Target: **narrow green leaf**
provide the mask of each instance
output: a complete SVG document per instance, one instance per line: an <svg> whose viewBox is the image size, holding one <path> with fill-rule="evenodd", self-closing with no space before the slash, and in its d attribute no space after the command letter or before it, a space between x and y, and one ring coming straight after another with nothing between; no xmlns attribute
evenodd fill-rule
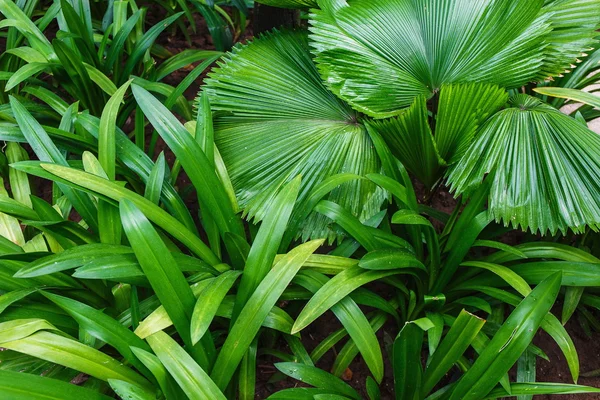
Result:
<svg viewBox="0 0 600 400"><path fill-rule="evenodd" d="M532 89L537 93L548 96L566 99L581 103L587 104L596 108L600 108L600 97L592 93L586 92L586 91L568 88L554 87L540 87Z"/></svg>
<svg viewBox="0 0 600 400"><path fill-rule="evenodd" d="M318 368L298 363L285 362L275 364L275 367L280 371L289 376L302 382L306 383L319 389L325 389L331 392L336 392L353 399L359 399L361 398L359 394L347 384L340 379Z"/></svg>
<svg viewBox="0 0 600 400"><path fill-rule="evenodd" d="M241 362L239 372L238 399L241 400L255 400L256 378L258 336L256 337L248 349Z"/></svg>
<svg viewBox="0 0 600 400"><path fill-rule="evenodd" d="M453 323L451 328L445 336L443 341L440 343L432 357L428 360L428 364L424 374L421 390L421 395L426 396L444 376L466 351L485 323L485 320L477 317L463 310Z"/></svg>
<svg viewBox="0 0 600 400"><path fill-rule="evenodd" d="M6 82L5 91L9 91L23 82L35 75L49 68L56 64L50 64L46 62L38 63L40 62L34 62L26 64L14 73L12 75L8 81Z"/></svg>
<svg viewBox="0 0 600 400"><path fill-rule="evenodd" d="M184 394L179 387L160 360L156 355L136 347L132 347L131 349L133 353L153 374L166 398L171 399L183 399Z"/></svg>
<svg viewBox="0 0 600 400"><path fill-rule="evenodd" d="M212 284L204 289L200 294L197 299L191 319L191 340L194 345L201 339L208 330L209 326L213 319L221 303L237 279L242 273L238 271L227 271L222 274L213 280Z"/></svg>
<svg viewBox="0 0 600 400"><path fill-rule="evenodd" d="M212 265L216 265L221 262L200 239L186 228L183 224L166 212L139 195L105 179L74 169L53 164L38 164L32 163L26 164L20 163L14 166L30 173L67 184L79 188L85 189L96 194L100 194L116 201L129 200L155 223ZM45 176L44 171L49 171Z"/></svg>
<svg viewBox="0 0 600 400"><path fill-rule="evenodd" d="M426 270L425 266L415 257L415 255L407 251L400 249L392 249L390 250L377 250L367 253L360 261L358 265L362 268L368 270L392 270L402 268L415 268L423 270Z"/></svg>
<svg viewBox="0 0 600 400"><path fill-rule="evenodd" d="M518 305L492 339L489 344L477 359L473 365L455 386L450 399L455 400L461 399L465 400L485 398L506 372L510 369L530 343L546 315L556 300L561 282L561 273L555 273L541 283Z"/></svg>
<svg viewBox="0 0 600 400"><path fill-rule="evenodd" d="M39 159L46 162L53 162L64 166L68 166L66 159L54 144L42 126L36 121L22 104L11 96L10 101L11 107L23 134ZM59 187L90 227L96 231L98 227L96 210L90 199L84 194L70 188L60 183Z"/></svg>
<svg viewBox="0 0 600 400"><path fill-rule="evenodd" d="M424 332L417 324L410 322L404 325L394 342L392 362L396 395L396 400L414 400L418 398L421 390L423 375L421 364L421 354Z"/></svg>
<svg viewBox="0 0 600 400"><path fill-rule="evenodd" d="M348 269L340 273L334 277L321 288L310 300L305 306L297 318L293 328L293 333L299 332L315 320L342 299L356 289L372 281L399 274L403 270L398 270L368 271L357 266Z"/></svg>
<svg viewBox="0 0 600 400"><path fill-rule="evenodd" d="M57 330L52 324L42 319L13 319L0 323L0 342L7 342L24 338L29 336L41 330Z"/></svg>
<svg viewBox="0 0 600 400"><path fill-rule="evenodd" d="M138 369L144 372L146 370L143 364L139 362L132 352L130 347L134 346L150 352L150 349L145 342L117 321L104 313L84 304L66 297L60 296L46 292L42 292L43 295L61 308L77 321L80 327L93 336L115 348L122 356Z"/></svg>
<svg viewBox="0 0 600 400"><path fill-rule="evenodd" d="M324 240L315 240L297 247L291 251L280 261L274 266L257 288L240 313L238 318L233 325L214 366L211 376L217 385L221 388L225 388L231 379L248 347L254 338L262 323L285 289L310 255L322 244Z"/></svg>
<svg viewBox="0 0 600 400"><path fill-rule="evenodd" d="M87 374L102 380L117 379L136 384L152 391L152 385L138 374L115 359L99 351L71 339L47 332L37 332L30 336L18 340L2 343L2 347L65 366Z"/></svg>
<svg viewBox="0 0 600 400"><path fill-rule="evenodd" d="M115 140L117 115L125 94L130 85L133 80L129 80L119 88L109 100L104 108L100 119L100 123L98 141L98 158L105 172L110 180L115 180L116 146Z"/></svg>
<svg viewBox="0 0 600 400"><path fill-rule="evenodd" d="M555 383L546 383L533 382L529 383L513 383L511 386L512 392L512 396L529 395L550 395L573 394L600 393L600 389L592 387L586 386ZM489 393L483 400L498 398L508 396L507 392L501 388L496 388Z"/></svg>
<svg viewBox="0 0 600 400"><path fill-rule="evenodd" d="M70 398L74 398L90 400L110 400L111 398L96 391L85 388L59 380L20 372L13 372L4 370L0 370L0 397L13 400L62 400Z"/></svg>
<svg viewBox="0 0 600 400"><path fill-rule="evenodd" d="M177 266L173 258L158 234L144 214L130 201L125 200L120 203L120 211L124 229L128 239L144 272L151 284L157 296L165 308L174 325L186 344L191 344L190 332L189 330L195 299L183 274ZM205 360L207 365L209 360Z"/></svg>
<svg viewBox="0 0 600 400"><path fill-rule="evenodd" d="M297 199L301 181L301 177L297 177L286 185L278 195L273 203L269 213L263 222L250 249L236 298L236 306L234 309L234 315L233 322L250 297L268 273L273 264L279 246L287 227L288 222Z"/></svg>
<svg viewBox="0 0 600 400"><path fill-rule="evenodd" d="M148 342L162 363L183 390L191 400L225 400L227 399L203 369L191 358L189 354L164 332L158 332L147 338Z"/></svg>
<svg viewBox="0 0 600 400"><path fill-rule="evenodd" d="M574 287L570 286L566 288L565 295L563 303L562 316L561 321L564 326L567 323L577 308L584 292L584 287Z"/></svg>
<svg viewBox="0 0 600 400"><path fill-rule="evenodd" d="M525 351L518 360L517 365L517 371L516 382L522 383L525 382L536 382L536 357L533 353L529 351ZM533 395L521 395L517 396L517 400L533 400ZM512 393L512 387L511 390Z"/></svg>
<svg viewBox="0 0 600 400"><path fill-rule="evenodd" d="M383 378L384 368L382 352L377 338L370 325L368 320L353 299L349 297L345 297L336 304L331 307L331 310L343 325L363 357L375 379L380 383ZM295 278L294 282L314 293L318 292L328 281L325 276L313 271L303 271Z"/></svg>
<svg viewBox="0 0 600 400"><path fill-rule="evenodd" d="M121 399L134 400L156 400L156 394L150 391L132 383L114 379L107 379L110 386Z"/></svg>
<svg viewBox="0 0 600 400"><path fill-rule="evenodd" d="M522 295L527 296L531 292L531 288L525 279L524 279L517 273L507 267L497 264L475 261L465 262L461 264L462 266L480 268L487 270L497 275L505 281Z"/></svg>
<svg viewBox="0 0 600 400"><path fill-rule="evenodd" d="M158 157L156 162L151 172L146 185L144 196L146 198L154 204L158 205L160 200L160 196L162 191L165 178L166 170L166 163L163 151L161 152Z"/></svg>
<svg viewBox="0 0 600 400"><path fill-rule="evenodd" d="M135 68L146 52L154 43L157 38L165 29L179 18L184 12L179 12L154 25L137 41L135 46L128 58L123 69L122 75L126 80L133 73Z"/></svg>
<svg viewBox="0 0 600 400"><path fill-rule="evenodd" d="M139 86L133 84L132 89L138 104L148 119L177 157L196 189L207 211L211 213L222 234L229 231L244 236L241 221L234 212L227 195L214 170L200 146L169 110L148 92Z"/></svg>

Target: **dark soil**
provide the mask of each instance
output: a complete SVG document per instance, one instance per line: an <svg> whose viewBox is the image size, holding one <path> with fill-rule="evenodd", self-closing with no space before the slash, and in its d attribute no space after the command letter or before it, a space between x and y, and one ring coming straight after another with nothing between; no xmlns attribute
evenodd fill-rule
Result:
<svg viewBox="0 0 600 400"><path fill-rule="evenodd" d="M561 351L551 337L544 332L539 332L533 343L545 351L549 358L550 362L538 358L537 371L537 381L542 382L573 383L566 361ZM580 325L574 317L565 325L568 332L574 342L579 358L582 373L589 372L600 368L600 332L593 333L591 338L586 335ZM559 398L569 400L600 400L600 394L583 394L581 395L564 395ZM581 385L586 385L594 387L600 387L600 377L591 377L589 378L581 377L577 383ZM536 400L548 400L559 397L557 396L544 395L546 396L535 396Z"/></svg>

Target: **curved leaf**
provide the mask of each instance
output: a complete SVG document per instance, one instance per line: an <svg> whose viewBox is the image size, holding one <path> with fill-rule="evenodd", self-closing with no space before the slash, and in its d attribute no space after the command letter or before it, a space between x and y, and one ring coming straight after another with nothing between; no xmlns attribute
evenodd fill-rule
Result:
<svg viewBox="0 0 600 400"><path fill-rule="evenodd" d="M277 263L256 289L242 310L239 316L231 329L215 363L211 376L219 388L226 387L238 366L244 354L253 340L266 316L309 256L322 244L324 240L315 240L299 246L292 250Z"/></svg>
<svg viewBox="0 0 600 400"><path fill-rule="evenodd" d="M341 172L363 175L380 171L381 166L366 130L356 113L337 99L324 86L310 56L306 35L302 33L276 32L267 34L247 45L238 46L209 74L204 91L209 95L213 111L220 111L215 120L215 141L229 172L241 206L249 217L261 220L265 217L278 191L289 181L300 174L304 178L299 197L300 209L316 185ZM363 221L378 212L384 199L383 191L368 181L358 180L344 183L329 195L328 199L339 203ZM321 237L333 234L327 227L328 219L313 212L301 228L303 237Z"/></svg>
<svg viewBox="0 0 600 400"><path fill-rule="evenodd" d="M2 347L65 366L82 372L103 380L114 379L126 381L143 387L152 390L152 385L138 374L115 359L93 348L68 338L47 332L42 331L21 339L2 343Z"/></svg>
<svg viewBox="0 0 600 400"><path fill-rule="evenodd" d="M468 192L481 183L486 174L491 174L493 180L489 197L489 215L498 221L502 220L506 226L529 228L534 232L538 230L543 234L549 231L553 234L559 230L564 233L570 228L582 233L586 224L594 228L600 226L600 204L589 199L600 198L600 137L575 120L534 98L524 95L517 95L511 101L512 107L499 112L486 123L462 160L452 167L448 179L451 184L451 190L459 194Z"/></svg>
<svg viewBox="0 0 600 400"><path fill-rule="evenodd" d="M569 5L552 3L544 8L545 0L521 0L510 2L488 0L475 2L468 0L429 0L395 1L381 0L327 1L323 0L318 2L322 9L313 11L310 22L315 56L321 73L331 90L358 110L371 116L380 118L398 114L402 108L410 105L417 96L431 97L444 83L475 82L496 84L507 87L518 87L530 81L536 81L564 72L566 62L571 62L592 42L600 15L595 0L579 2L571 1Z"/></svg>
<svg viewBox="0 0 600 400"><path fill-rule="evenodd" d="M19 372L13 372L0 370L0 397L13 400L63 400L69 398L76 398L90 400L109 400L112 398L95 391L72 384L60 380Z"/></svg>
<svg viewBox="0 0 600 400"><path fill-rule="evenodd" d="M360 399L358 393L347 384L340 379L318 368L298 363L285 362L275 364L275 367L280 371L287 375L317 388L339 393L354 399Z"/></svg>
<svg viewBox="0 0 600 400"><path fill-rule="evenodd" d="M479 356L473 365L462 377L453 389L450 400L474 400L485 398L488 394L518 359L530 343L545 317L550 310L555 301L559 291L561 282L561 274L557 273L550 276L539 285L518 305Z"/></svg>
<svg viewBox="0 0 600 400"><path fill-rule="evenodd" d="M148 342L160 360L179 385L192 400L225 400L226 398L204 370L194 361L190 355L173 340L170 336L163 332L158 332L147 338Z"/></svg>

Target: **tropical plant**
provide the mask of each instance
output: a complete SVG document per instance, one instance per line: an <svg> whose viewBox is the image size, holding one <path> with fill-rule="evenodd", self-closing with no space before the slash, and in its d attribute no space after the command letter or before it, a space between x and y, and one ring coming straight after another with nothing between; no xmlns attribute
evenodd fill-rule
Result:
<svg viewBox="0 0 600 400"><path fill-rule="evenodd" d="M154 41L197 9L206 19L217 46L228 48L234 31L245 25L246 2L159 0L168 18L145 32L142 9L133 1L60 0L51 2L0 0L8 50L0 56L0 79L7 84L0 111L0 140L7 143L0 155L0 195L0 354L0 397L14 399L235 399L255 399L259 364L276 362L271 382L291 378L305 385L274 392L269 399L381 399L386 356L392 361L396 399L482 399L514 396L526 400L537 394L599 393L600 389L577 385L581 370L575 346L563 325L575 315L590 329L600 325L590 310L600 308L600 255L593 246L600 216L597 205L600 171L599 139L585 125L599 115L600 100L588 91L597 70L596 29L600 23L600 0L469 1L465 0L263 0L269 5L309 9L310 32L275 31L235 48L217 63L196 101L196 114L182 94L222 53L193 49L171 56ZM536 362L547 355L531 342L539 329L549 333L563 353L574 384L536 382ZM423 182L431 197L444 181L461 198L450 216L419 199L410 174ZM340 327L311 349L303 339L328 310ZM369 370L362 393L341 379L358 356ZM533 231L526 243L510 246L501 241L510 224ZM201 61L175 89L160 81L174 71ZM568 232L586 232L570 246L558 236L541 242L536 233ZM569 116L558 109L572 102L585 103ZM55 20L59 29L55 40L46 40L46 29ZM563 302L561 321L549 311L559 298ZM221 5L236 6L235 23ZM154 158L158 137L167 146ZM324 366L327 353L333 354L333 364ZM337 244L326 252L325 240Z"/></svg>
<svg viewBox="0 0 600 400"><path fill-rule="evenodd" d="M558 296L561 285L566 286L565 307L572 296L569 291L583 288L597 294L599 259L581 250L557 243L533 242L511 247L496 240L503 231L494 222L485 206L487 187L479 188L464 208L459 204L452 215L445 215L418 204L410 179L401 165L388 152L381 137L375 134L372 138L386 167L386 175L372 174L366 177L392 193L398 209L387 222L384 217L380 230L362 223L339 205L326 200L320 201L314 210L333 220L350 237L331 254L357 258L354 265L332 277L310 299L296 319L292 332L300 332L330 308L337 315L337 309L357 288L376 280L391 286L397 294L390 304L397 309L401 330L394 342L391 354L397 399L479 399L518 395L530 399L532 395L554 393L581 393L598 389L535 382L536 357L548 357L531 342L538 329L543 329L553 338L564 353L574 382L579 378L579 363L573 342L558 318L549 312ZM375 379L380 379L378 364L366 356L359 342L350 339L343 347L334 363L334 375L341 376L356 353L360 350ZM319 345L319 353L330 348L342 338L336 331ZM445 225L439 235L427 216L437 219ZM460 372L449 381L444 377L456 365ZM508 372L517 365L517 380L510 383ZM375 332L384 327L381 318L377 324L371 323ZM330 384L320 389L341 394ZM428 353L425 367L421 368L422 353ZM291 398L296 389L289 389L290 397L276 395L272 398ZM498 252L477 250L487 248ZM512 309L507 319L505 312ZM298 379L298 374L287 374Z"/></svg>
<svg viewBox="0 0 600 400"><path fill-rule="evenodd" d="M542 0L513 2L445 0L336 0L317 2L320 7L311 9L308 40L302 33L272 33L236 49L210 75L205 90L216 110L225 112L215 120L217 144L228 167L242 207L252 217L259 219L280 186L301 171L305 177L300 200L325 178L340 171L355 173L377 172L381 167L365 130L377 131L406 169L433 190L445 180L456 195L470 195L488 175L493 182L489 197L490 211L494 220L544 233L584 232L586 225L596 229L600 219L600 210L592 199L600 196L600 138L580 123L534 97L536 83L565 76L595 43L596 30L600 24L600 3L596 0ZM352 182L331 196L343 198L343 205L363 222L375 214L386 196L369 183ZM313 215L302 228L303 238L322 236L327 220ZM273 1L268 4L313 6L308 2ZM595 65L592 58L584 68ZM586 75L577 74L582 82Z"/></svg>
<svg viewBox="0 0 600 400"><path fill-rule="evenodd" d="M27 7L23 10L13 1L0 1L0 11L5 17L3 26L8 28L7 50L1 55L0 64L4 91L17 95L37 98L47 105L47 111L52 112L61 107L60 94L63 90L73 99L79 100L81 108L99 117L108 100L118 88L133 76L137 83L162 96L169 108L176 107L179 113L191 120L192 110L188 102L182 95L195 79L221 55L219 51L199 50L187 50L174 55L154 43L159 35L172 24L179 21L184 12L175 13L145 31L143 26L147 8L138 8L135 1L102 2L106 5L101 22L92 18L89 1L85 0L71 2L66 0L56 1L46 10L44 16L34 22L30 19L36 2L24 2ZM198 61L202 62L175 88L161 81L175 71ZM56 22L59 28L55 40L49 41L43 33L51 22ZM122 122L130 116L136 104L129 98L118 121ZM39 111L40 106L33 103L31 111ZM156 66L158 57L164 59L160 65ZM209 6L198 5L204 9Z"/></svg>
<svg viewBox="0 0 600 400"><path fill-rule="evenodd" d="M0 200L3 256L0 328L3 351L0 394L16 399L28 384L29 375L9 372L49 373L26 390L26 398L68 398L78 394L87 398L106 398L102 393L116 392L123 398L187 398L212 399L225 398L223 392L240 393L241 398L253 398L257 340L260 329L277 332L294 342L299 339L289 334L294 320L276 304L300 268L307 268L307 261L323 240L302 244L274 261L297 195L300 178L292 182L274 202L272 211L248 243L224 167L212 141L211 115L208 104L200 111L196 127L189 132L160 102L142 87L133 85L133 93L141 109L174 152L197 189L203 224L210 246L202 241L188 209L170 184L164 156L154 163L114 125L126 85L109 100L100 120L84 112L76 117L78 125L92 137L84 146L78 141L56 142L15 97L9 100L20 131L7 136L22 135L41 161L21 161L11 164L11 186L16 200L3 193ZM31 195L27 173L55 181L52 204ZM66 383L82 372L90 377L81 389ZM79 147L84 151L78 160L66 160L63 151ZM68 220L72 206L83 219L78 223ZM212 335L211 322L226 330L224 335ZM172 338L176 334L184 347ZM24 237L20 224L27 226ZM227 295L235 284L234 294ZM226 254L229 265L222 262ZM220 249L224 241L227 251Z"/></svg>
<svg viewBox="0 0 600 400"><path fill-rule="evenodd" d="M33 196L30 207L5 195L0 196L4 237L17 237L21 247L5 239L0 321L6 363L0 364L5 384L0 390L9 395L23 390L29 377L9 371L52 372L27 391L29 398L43 397L55 389L57 398L79 391L66 384L80 373L91 376L81 390L91 398L115 391L122 398L199 398L254 398L257 356L271 356L281 359L277 370L316 388L289 389L273 394L272 399L329 396L361 398L357 392L338 378L359 353L373 375L366 384L373 399L383 378L383 352L375 334L388 320L397 322L399 332L393 352L398 398L458 398L547 393L584 393L598 390L577 385L543 384L523 380L535 366L535 358L546 355L530 343L539 326L548 332L563 349L575 382L580 370L572 341L559 321L549 313L561 286L597 288L599 259L569 246L538 242L513 247L491 240L499 233L484 207L487 189L479 188L464 209L449 216L419 204L406 171L389 152L380 136L372 130L370 138L387 175L369 174L366 179L350 173L329 177L307 197L318 213L334 221L349 237L329 255L313 255L323 240L312 241L277 254L283 242L297 231L293 209L300 189L300 178L294 179L278 194L251 242L247 242L231 184L214 142L208 96L202 96L196 123L185 127L154 97L140 86L131 86L138 105L174 153L197 190L202 226L210 245L203 243L187 208L168 181L164 157L153 162L117 129L108 132L128 85L111 98L100 119L82 112L76 122L92 136L80 161L65 159L62 152L82 145L75 141L56 142L15 97L10 101L20 132L40 160L11 163L13 195L24 201L29 187L27 174L55 181L55 206ZM338 204L321 198L345 181L367 179L392 194L398 210L390 220L401 229L393 235L382 210L364 224ZM299 339L298 333L330 308L343 325L309 353ZM330 374L313 366L347 336ZM454 364L465 372L459 380L431 393ZM386 300L363 286L376 280L393 289L394 296ZM424 372L418 368L426 330L430 358ZM292 355L273 349L274 334L289 343ZM510 383L506 372L521 357L517 383ZM424 214L441 220L446 226L439 236ZM66 220L71 204L84 219L79 223ZM500 250L486 257L471 252L475 246ZM515 307L510 317L503 319L505 307ZM19 224L27 225L28 245ZM472 364L469 348L480 354ZM276 306L281 299L290 303L285 309ZM376 309L366 314L359 305ZM492 320L486 324L475 312Z"/></svg>

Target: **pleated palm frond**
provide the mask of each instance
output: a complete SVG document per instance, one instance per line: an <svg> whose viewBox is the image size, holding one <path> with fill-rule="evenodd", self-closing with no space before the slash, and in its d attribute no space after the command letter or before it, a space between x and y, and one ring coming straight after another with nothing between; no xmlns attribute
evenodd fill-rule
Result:
<svg viewBox="0 0 600 400"><path fill-rule="evenodd" d="M256 2L263 4L276 7L287 8L306 8L317 7L317 0L259 0Z"/></svg>
<svg viewBox="0 0 600 400"><path fill-rule="evenodd" d="M240 205L248 217L262 220L279 190L297 175L302 175L302 186L298 202L304 202L311 189L328 177L341 173L367 174L381 171L381 165L364 125L359 122L356 112L325 88L309 52L307 34L298 32L274 32L265 35L249 44L236 47L208 77L204 90L209 96L213 110L217 111L215 118L215 141L230 174ZM329 194L329 199L341 205L363 220L378 212L386 194L370 182L356 180L342 185ZM327 218L315 213L308 218L302 229L303 238L331 236Z"/></svg>
<svg viewBox="0 0 600 400"><path fill-rule="evenodd" d="M435 126L435 136L429 121L427 104L424 96L417 97L412 105L395 118L376 120L371 123L386 142L391 151L413 175L430 188L443 176L446 166L460 160L470 144L479 126L487 119L507 103L508 97L507 92L496 85L473 83L466 84L451 84L442 86L434 122Z"/></svg>
<svg viewBox="0 0 600 400"><path fill-rule="evenodd" d="M473 82L496 84L506 88L512 88L560 74L593 42L595 28L600 25L600 0L512 0L319 0L320 10L314 10L310 17L312 46L319 70L331 91L360 111L370 116L381 118L397 115L420 95L430 97L440 89L443 84Z"/></svg>
<svg viewBox="0 0 600 400"><path fill-rule="evenodd" d="M453 164L461 159L472 141L478 128L492 115L507 103L508 97L506 91L496 85L475 83L467 84L449 84L441 87L435 126L435 139L440 157L449 164Z"/></svg>
<svg viewBox="0 0 600 400"><path fill-rule="evenodd" d="M440 157L428 120L428 112L425 96L418 96L412 106L408 108L398 117L382 120L376 120L371 123L385 140L393 154L401 161L408 171L429 187L433 186L441 174L442 169L445 165L445 161Z"/></svg>
<svg viewBox="0 0 600 400"><path fill-rule="evenodd" d="M525 95L518 95L511 99L511 107L497 113L484 124L462 159L452 167L448 177L452 190L458 194L467 193L479 185L488 173L493 180L489 197L489 212L491 217L508 225L545 233L549 231L553 234L559 231L565 233L570 227L575 232L583 232L586 224L596 230L600 225L600 136L591 131L583 124L535 98Z"/></svg>

